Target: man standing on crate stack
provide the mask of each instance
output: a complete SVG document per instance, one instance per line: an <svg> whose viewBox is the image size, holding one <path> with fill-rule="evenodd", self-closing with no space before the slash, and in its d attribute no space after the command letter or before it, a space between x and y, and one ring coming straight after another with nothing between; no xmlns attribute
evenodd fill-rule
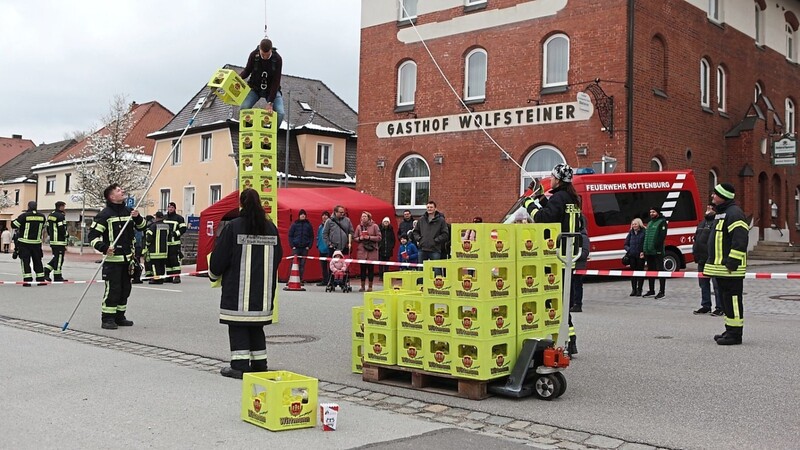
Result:
<svg viewBox="0 0 800 450"><path fill-rule="evenodd" d="M265 110L269 112L275 111L277 115L277 126L279 127L284 117L284 107L280 87L282 71L282 58L273 47L271 39L262 39L257 48L250 53L245 67L240 76L247 81L251 89L241 105L240 109L248 109L253 107L260 98L264 98L267 102Z"/></svg>
<svg viewBox="0 0 800 450"><path fill-rule="evenodd" d="M46 281L64 282L69 280L64 279L62 275L62 270L67 242L67 230L65 214L65 202L59 201L55 203L55 210L48 216L47 223L47 231L53 256L50 262L44 266L44 276ZM53 279L49 278L52 271Z"/></svg>
<svg viewBox="0 0 800 450"><path fill-rule="evenodd" d="M176 205L173 201L168 203L168 212L165 216L163 222L170 226L170 233L168 242L167 263L167 275L176 275L180 274L181 268L181 236L186 232L187 228L184 218L180 215L176 213ZM176 284L182 283L179 276L175 276L166 280Z"/></svg>

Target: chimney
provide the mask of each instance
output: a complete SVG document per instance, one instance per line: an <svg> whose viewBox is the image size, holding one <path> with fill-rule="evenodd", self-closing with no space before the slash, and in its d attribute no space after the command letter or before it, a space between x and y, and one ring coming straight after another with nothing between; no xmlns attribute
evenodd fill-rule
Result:
<svg viewBox="0 0 800 450"><path fill-rule="evenodd" d="M20 134L12 134L12 139L22 139L22 135Z"/></svg>

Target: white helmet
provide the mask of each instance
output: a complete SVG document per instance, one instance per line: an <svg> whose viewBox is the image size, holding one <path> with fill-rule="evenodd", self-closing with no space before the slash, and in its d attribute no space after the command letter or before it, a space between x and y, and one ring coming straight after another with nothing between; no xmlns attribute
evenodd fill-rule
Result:
<svg viewBox="0 0 800 450"><path fill-rule="evenodd" d="M564 163L560 163L555 166L552 171L552 175L559 180L567 183L571 183L574 173L573 168L568 165Z"/></svg>

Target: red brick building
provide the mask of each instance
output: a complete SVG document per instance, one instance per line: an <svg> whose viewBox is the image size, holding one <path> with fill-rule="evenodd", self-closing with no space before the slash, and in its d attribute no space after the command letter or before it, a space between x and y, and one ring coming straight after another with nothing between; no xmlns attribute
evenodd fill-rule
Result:
<svg viewBox="0 0 800 450"><path fill-rule="evenodd" d="M546 174L556 163L566 162L574 167L618 172L693 169L703 196L718 182L732 182L745 212L753 218L754 233L769 240L797 240L800 221L800 175L796 170L795 142L800 75L798 60L800 0L438 0L372 0L362 3L362 21L357 188L394 203L399 213L407 208L419 215L430 196L451 221L468 221L475 215L496 221L519 196L529 177ZM777 206L778 219L770 219L772 202Z"/></svg>

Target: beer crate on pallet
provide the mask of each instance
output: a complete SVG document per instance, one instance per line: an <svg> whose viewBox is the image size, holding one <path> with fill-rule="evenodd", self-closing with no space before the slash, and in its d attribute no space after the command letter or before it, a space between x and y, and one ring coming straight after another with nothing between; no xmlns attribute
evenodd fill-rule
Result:
<svg viewBox="0 0 800 450"><path fill-rule="evenodd" d="M470 340L457 337L452 339L452 345L454 349L452 374L457 377L481 380L497 378L509 375L517 358L517 339L515 335L504 338L500 338L480 340Z"/></svg>
<svg viewBox="0 0 800 450"><path fill-rule="evenodd" d="M421 273L423 277L423 294L428 297L436 297L449 298L453 295L454 283L451 274L451 270L453 263L447 260L428 260L423 263L423 269Z"/></svg>
<svg viewBox="0 0 800 450"><path fill-rule="evenodd" d="M377 291L373 292L368 292L364 293L364 302L365 326L395 330L397 328L397 296L394 291Z"/></svg>
<svg viewBox="0 0 800 450"><path fill-rule="evenodd" d="M516 299L489 301L481 300L454 300L452 304L455 315L453 322L453 336L462 339L475 339L479 340L513 336L516 334Z"/></svg>
<svg viewBox="0 0 800 450"><path fill-rule="evenodd" d="M383 282L384 290L389 290L415 292L422 292L423 286L423 273L415 270L401 270L397 271L388 271L383 274Z"/></svg>
<svg viewBox="0 0 800 450"><path fill-rule="evenodd" d="M279 124L276 124L277 114L273 111L268 113L265 109L257 108L250 109L244 109L240 110L239 122L240 121L239 127L240 131L250 132L251 131L261 132L276 135Z"/></svg>
<svg viewBox="0 0 800 450"><path fill-rule="evenodd" d="M451 298L462 300L485 300L512 299L516 297L515 278L516 278L514 261L495 261L485 262L463 261L456 260L450 263L449 275L452 281Z"/></svg>
<svg viewBox="0 0 800 450"><path fill-rule="evenodd" d="M424 331L431 335L448 337L452 335L453 331L453 321L455 316L452 310L452 300L448 298L427 297L423 296L423 310L425 327Z"/></svg>
<svg viewBox="0 0 800 450"><path fill-rule="evenodd" d="M451 341L452 337L448 335L440 335L427 333L423 335L424 339L425 350L423 364L424 370L431 372L451 374L453 369L453 357Z"/></svg>
<svg viewBox="0 0 800 450"><path fill-rule="evenodd" d="M563 315L561 292L550 295L544 295L542 299L543 311L543 323L542 330L547 333L558 334L562 321L568 317Z"/></svg>
<svg viewBox="0 0 800 450"><path fill-rule="evenodd" d="M353 373L363 373L364 351L364 346L365 344L364 339L357 340L355 338L352 342L351 355L351 368Z"/></svg>
<svg viewBox="0 0 800 450"><path fill-rule="evenodd" d="M208 83L208 87L215 89L214 93L225 103L236 106L241 105L244 100L250 91L250 87L247 84L235 71L228 69L218 69Z"/></svg>
<svg viewBox="0 0 800 450"><path fill-rule="evenodd" d="M424 364L426 352L426 333L415 332L404 330L397 330L397 365L401 366L424 369Z"/></svg>
<svg viewBox="0 0 800 450"><path fill-rule="evenodd" d="M515 225L507 224L483 223L469 223L467 224L452 224L451 229L451 254L454 260L483 262L494 261L515 261Z"/></svg>
<svg viewBox="0 0 800 450"><path fill-rule="evenodd" d="M553 260L557 260L557 244L556 240L560 232L560 224L557 223L549 224L516 224L516 240L515 244L516 258L519 264L523 260L532 260L541 261L543 258L549 261Z"/></svg>
<svg viewBox="0 0 800 450"><path fill-rule="evenodd" d="M364 355L364 361L376 364L389 365L395 365L397 362L397 330L366 325L365 330Z"/></svg>
<svg viewBox="0 0 800 450"><path fill-rule="evenodd" d="M351 317L351 338L355 340L364 340L365 315L363 306L357 306L352 308Z"/></svg>
<svg viewBox="0 0 800 450"><path fill-rule="evenodd" d="M245 421L270 430L276 431L312 427L316 426L316 416L318 396L318 380L313 378L286 371L272 371L268 372L244 373L242 384L241 418Z"/></svg>
<svg viewBox="0 0 800 450"><path fill-rule="evenodd" d="M401 293L404 291L395 291L398 292L396 304L397 304L397 329L401 330L417 332L426 332L426 318L425 307L426 303L421 293Z"/></svg>

